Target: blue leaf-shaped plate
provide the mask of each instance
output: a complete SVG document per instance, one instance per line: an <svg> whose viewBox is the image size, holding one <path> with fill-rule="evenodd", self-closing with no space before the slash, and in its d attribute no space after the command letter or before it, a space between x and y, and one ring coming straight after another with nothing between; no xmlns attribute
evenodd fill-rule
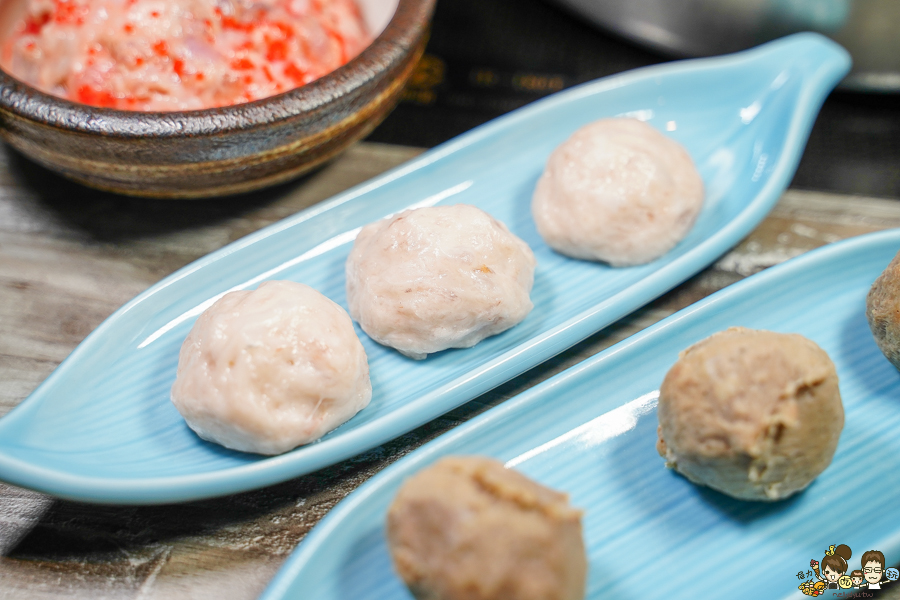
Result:
<svg viewBox="0 0 900 600"><path fill-rule="evenodd" d="M370 480L338 505L308 536L283 567L261 599L314 598L318 600L408 600L412 598L392 570L383 533L386 510L402 480L447 453L493 455L544 484L569 493L573 504L586 510L584 525L590 568L587 598L692 600L698 597L745 599L803 597L798 588L813 559L821 561L830 545L848 544L853 552L849 570L859 569L862 552L874 549L884 553L889 564L900 562L900 526L895 518L900 494L900 373L880 354L866 323L865 302L869 286L900 249L900 230L864 236L816 250L729 287L493 409L416 450ZM822 346L836 364L846 416L844 429L832 464L807 490L783 502L741 502L694 484L668 469L655 450L657 389L679 351L717 331L736 325L803 334Z"/></svg>
<svg viewBox="0 0 900 600"><path fill-rule="evenodd" d="M527 370L641 306L701 270L762 221L791 178L823 98L850 68L847 52L824 37L805 33L733 56L669 64L627 73L566 91L476 129L391 172L230 245L178 271L121 308L86 339L28 399L0 421L0 480L83 501L126 503L172 502L227 494L275 483L327 466L378 445L420 425ZM188 429L168 399L180 345L197 315L226 291L254 287L264 279L293 279L310 285L344 305L344 262L358 227L408 207L440 203L471 203L502 220L534 249L539 263L532 297L536 308L522 324L471 349L447 351L417 362L362 337L369 357L374 396L369 407L318 442L272 458L234 452L200 440ZM705 206L689 236L665 257L642 267L618 269L565 258L549 250L536 233L529 211L532 190L550 152L581 125L602 117L628 114L646 120L686 145L708 186Z"/></svg>

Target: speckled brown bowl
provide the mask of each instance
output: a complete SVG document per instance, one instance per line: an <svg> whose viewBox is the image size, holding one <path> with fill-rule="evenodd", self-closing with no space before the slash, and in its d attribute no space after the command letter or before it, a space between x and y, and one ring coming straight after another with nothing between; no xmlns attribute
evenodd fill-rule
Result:
<svg viewBox="0 0 900 600"><path fill-rule="evenodd" d="M42 93L0 71L0 134L6 142L40 164L88 186L129 195L165 198L198 198L246 192L289 180L319 165L371 131L396 104L405 83L423 53L435 0L399 0L392 18L372 44L346 65L311 83L279 95L246 104L206 110L162 113L134 112L90 107Z"/></svg>

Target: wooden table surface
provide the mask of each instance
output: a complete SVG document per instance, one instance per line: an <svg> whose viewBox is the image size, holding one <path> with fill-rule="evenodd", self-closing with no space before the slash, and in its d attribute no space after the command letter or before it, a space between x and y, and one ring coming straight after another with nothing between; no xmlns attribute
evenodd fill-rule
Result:
<svg viewBox="0 0 900 600"><path fill-rule="evenodd" d="M756 231L712 266L648 306L543 365L427 425L356 458L273 487L219 499L170 506L138 507L96 506L60 500L0 483L0 599L158 599L179 598L233 600L257 598L284 560L316 522L343 497L382 468L433 437L711 293L760 270L827 243L881 229L900 227L900 202L790 190ZM90 191L66 182L0 146L0 417L22 401L101 321L127 300L178 268L242 236L292 214L417 155L420 149L362 142L314 175L263 193L217 201L177 202L126 199Z"/></svg>

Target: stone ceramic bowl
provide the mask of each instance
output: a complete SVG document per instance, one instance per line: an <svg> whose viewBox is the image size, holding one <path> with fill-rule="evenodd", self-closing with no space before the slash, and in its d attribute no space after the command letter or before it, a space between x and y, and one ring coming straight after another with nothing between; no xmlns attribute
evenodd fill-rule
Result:
<svg viewBox="0 0 900 600"><path fill-rule="evenodd" d="M195 198L224 195L255 190L294 178L327 160L370 132L392 109L423 52L435 0L359 0L360 5L372 31L382 31L371 45L348 63L320 79L286 93L245 104L205 110L162 113L136 112L90 107L42 93L0 71L0 134L11 146L42 165L82 184L109 191L136 196L179 198Z"/></svg>

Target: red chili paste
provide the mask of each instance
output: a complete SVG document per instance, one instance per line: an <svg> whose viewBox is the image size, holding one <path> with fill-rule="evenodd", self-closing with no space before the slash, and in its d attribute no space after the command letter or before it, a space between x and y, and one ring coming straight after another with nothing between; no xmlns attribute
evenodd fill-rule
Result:
<svg viewBox="0 0 900 600"><path fill-rule="evenodd" d="M2 49L2 65L10 74L43 91L84 104L130 110L157 111L190 110L237 104L268 97L311 82L351 60L372 41L354 0L28 0L26 14Z"/></svg>

